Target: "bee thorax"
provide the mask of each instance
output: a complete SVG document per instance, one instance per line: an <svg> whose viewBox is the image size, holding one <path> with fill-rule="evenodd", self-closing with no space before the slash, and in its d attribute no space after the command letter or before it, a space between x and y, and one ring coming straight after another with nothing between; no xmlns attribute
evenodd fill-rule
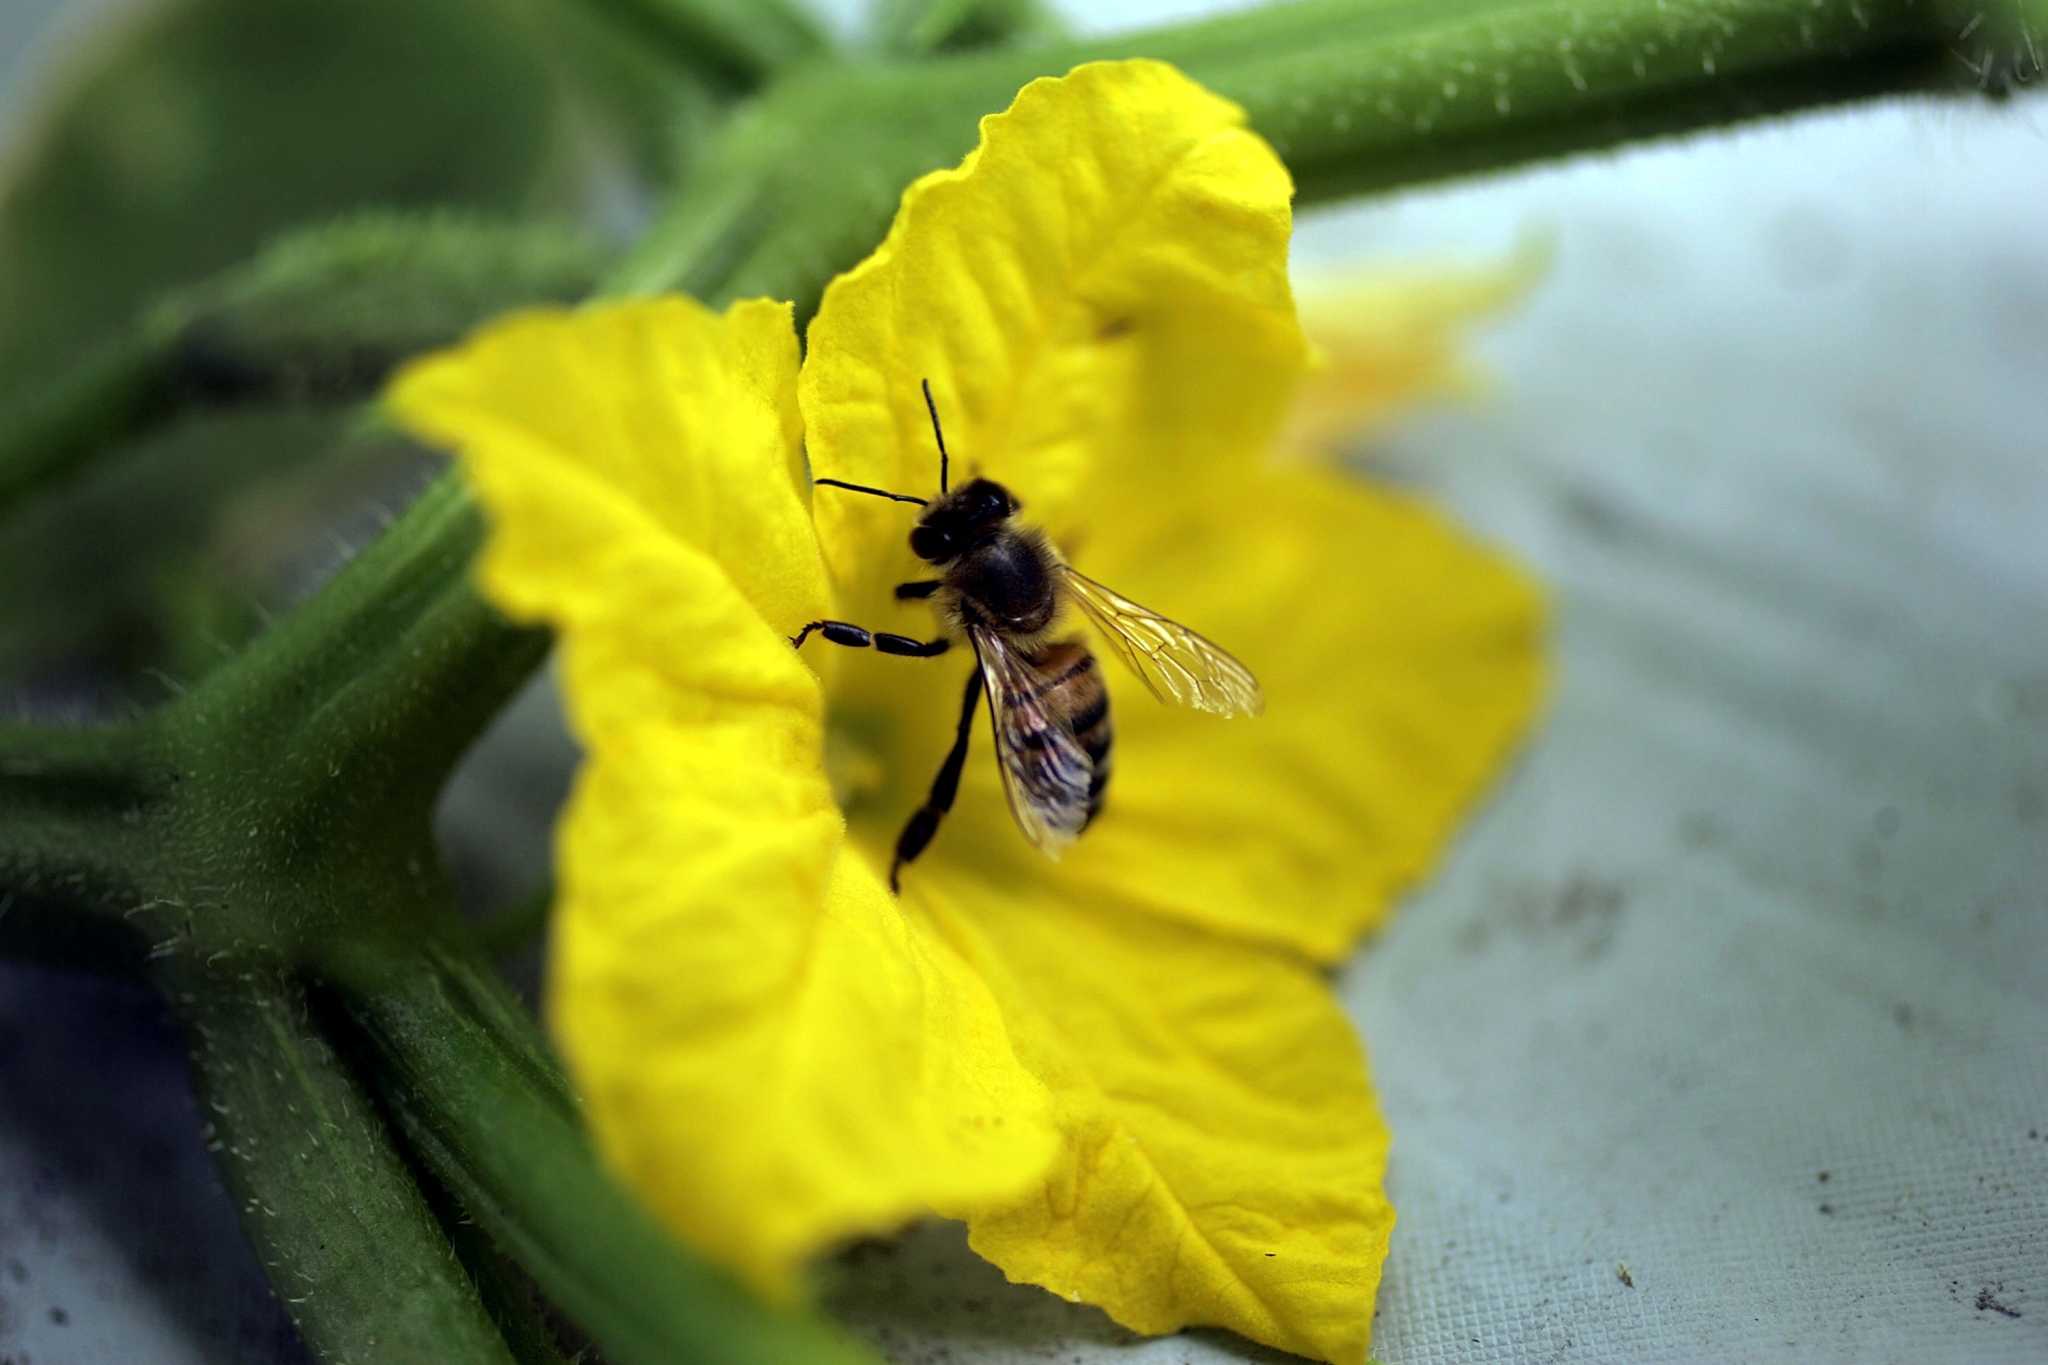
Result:
<svg viewBox="0 0 2048 1365"><path fill-rule="evenodd" d="M1033 635L1050 628L1059 603L1053 578L1055 562L1043 537L1032 532L1007 529L955 560L946 576L946 583L959 600L961 614L969 624L982 624L1012 635Z"/></svg>

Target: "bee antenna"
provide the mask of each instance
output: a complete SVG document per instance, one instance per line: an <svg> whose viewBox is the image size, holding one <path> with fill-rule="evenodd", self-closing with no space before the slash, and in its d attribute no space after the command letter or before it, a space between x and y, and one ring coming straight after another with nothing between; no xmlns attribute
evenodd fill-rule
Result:
<svg viewBox="0 0 2048 1365"><path fill-rule="evenodd" d="M828 478L818 478L813 481L815 486L827 486L927 507L928 501L922 498L891 492L881 489Z"/></svg>
<svg viewBox="0 0 2048 1365"><path fill-rule="evenodd" d="M949 468L949 459L928 377L920 382L931 420L941 459L941 494L948 492Z"/></svg>

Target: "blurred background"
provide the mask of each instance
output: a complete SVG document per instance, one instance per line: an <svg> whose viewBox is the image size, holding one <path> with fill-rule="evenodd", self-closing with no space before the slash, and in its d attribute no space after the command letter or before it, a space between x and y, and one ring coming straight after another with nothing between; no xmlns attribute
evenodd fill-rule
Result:
<svg viewBox="0 0 2048 1365"><path fill-rule="evenodd" d="M1477 346L1494 383L1483 402L1411 413L1357 449L1363 473L1424 489L1529 562L1555 592L1558 685L1542 729L1435 878L1341 977L1394 1128L1397 1226L1374 1342L1385 1361L2035 1361L2048 1359L2048 331L2048 102L2026 93L2002 103L1886 103L1657 145L1305 215L1296 252L1302 264L1487 264L1534 232L1555 244L1549 276ZM367 278L359 301L417 343L511 302L580 293L687 159L717 92L684 86L591 8L552 0L12 0L0 8L0 410L71 372L154 298L242 260L280 231L347 211L435 206L550 222L560 233L437 312ZM399 442L366 434L315 385L282 384L271 401L193 416L12 507L0 536L0 703L16 713L86 715L150 704L195 676L307 591L424 482L432 462ZM213 1174L174 1030L145 993L45 968L0 963L0 1362L301 1360ZM1202 1361L1273 1358L1220 1334L1141 1343L1094 1313L1006 1283L938 1224L834 1264L830 1305L896 1359ZM447 800L449 853L478 905L511 905L544 878L547 823L572 760L542 688L510 711ZM1077 29L1130 27L1210 5L1065 5ZM216 382L244 382L230 351Z"/></svg>

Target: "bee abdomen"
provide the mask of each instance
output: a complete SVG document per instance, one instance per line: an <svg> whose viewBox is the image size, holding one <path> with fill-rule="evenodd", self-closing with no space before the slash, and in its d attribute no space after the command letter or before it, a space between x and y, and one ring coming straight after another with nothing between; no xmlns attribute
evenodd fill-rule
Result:
<svg viewBox="0 0 2048 1365"><path fill-rule="evenodd" d="M1101 808L1110 775L1113 734L1107 688L1097 658L1078 640L1065 640L1049 646L1033 659L1034 666L1048 678L1039 695L1047 711L1063 722L1091 760L1088 818L1091 822Z"/></svg>

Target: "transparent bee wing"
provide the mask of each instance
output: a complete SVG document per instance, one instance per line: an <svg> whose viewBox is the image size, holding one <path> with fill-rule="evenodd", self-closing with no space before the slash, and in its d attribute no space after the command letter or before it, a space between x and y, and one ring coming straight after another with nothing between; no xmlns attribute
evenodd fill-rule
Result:
<svg viewBox="0 0 2048 1365"><path fill-rule="evenodd" d="M1223 716L1260 714L1264 707L1264 696L1254 676L1239 660L1194 631L1119 594L1068 566L1060 566L1067 592L1099 629L1109 646L1158 698Z"/></svg>
<svg viewBox="0 0 2048 1365"><path fill-rule="evenodd" d="M985 630L969 631L984 676L998 764L1013 817L1028 841L1052 858L1076 838L1088 821L1093 762L1062 721L1046 709L1042 698L1051 681L1001 637Z"/></svg>

